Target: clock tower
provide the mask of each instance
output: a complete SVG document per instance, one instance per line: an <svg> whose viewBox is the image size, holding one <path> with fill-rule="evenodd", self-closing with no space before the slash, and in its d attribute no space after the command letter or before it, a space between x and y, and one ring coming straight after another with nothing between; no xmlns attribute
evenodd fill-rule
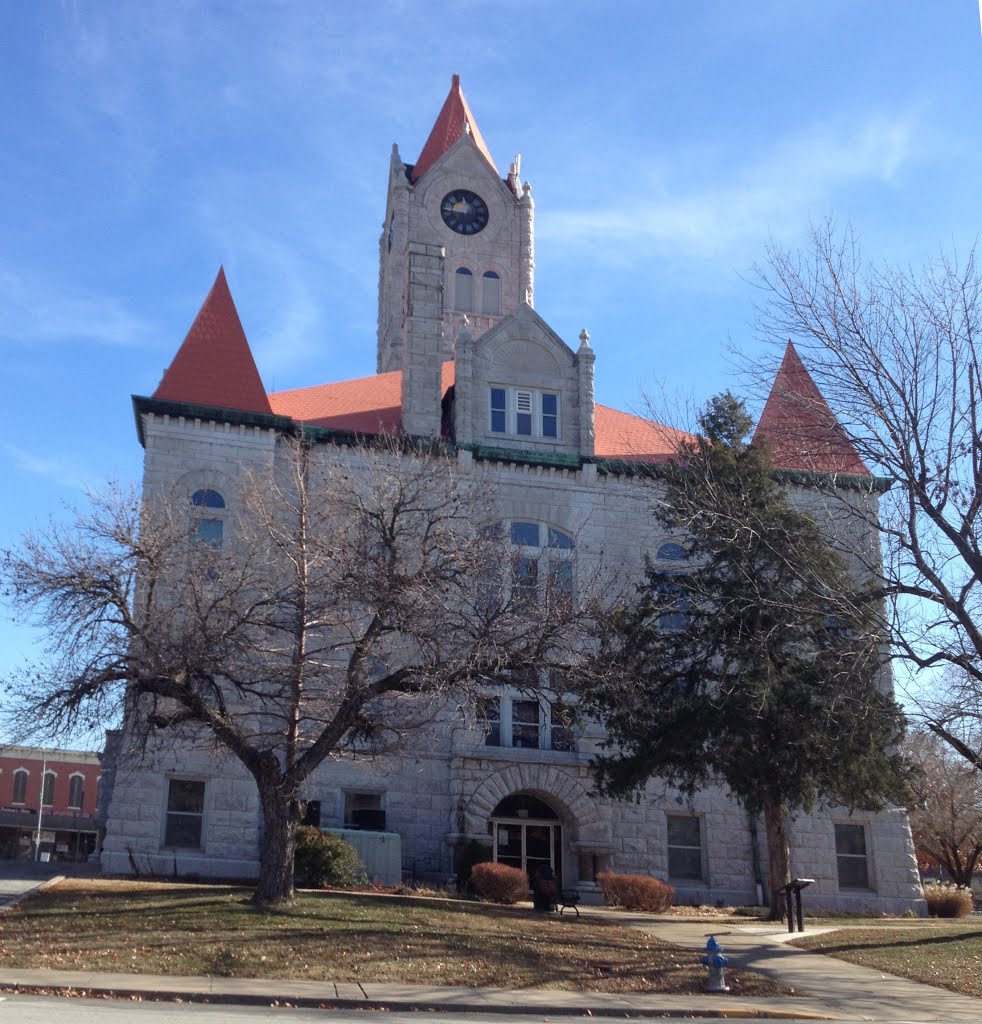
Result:
<svg viewBox="0 0 982 1024"><path fill-rule="evenodd" d="M525 302L532 306L534 266L534 205L529 184L520 182L520 159L517 155L506 178L500 176L461 89L458 75L454 75L448 96L415 164L405 164L394 144L391 157L385 217L380 242L380 264L377 371L410 370L412 353L438 373L440 361L454 357L456 339L466 319L469 333L475 339Z"/></svg>

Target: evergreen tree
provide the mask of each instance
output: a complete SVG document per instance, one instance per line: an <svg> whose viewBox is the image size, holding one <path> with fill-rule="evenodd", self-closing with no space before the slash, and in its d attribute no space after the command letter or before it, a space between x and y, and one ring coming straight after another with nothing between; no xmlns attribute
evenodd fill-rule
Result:
<svg viewBox="0 0 982 1024"><path fill-rule="evenodd" d="M903 716L892 696L872 582L854 579L813 518L791 503L789 491L773 473L765 445L748 442L751 422L741 403L728 393L711 400L700 420L701 435L679 451L653 516L681 540L678 560L648 562L635 602L612 610L587 693L587 705L605 721L610 736L604 752L594 763L600 790L610 795L627 796L653 777L663 778L686 796L711 783L724 783L751 814L764 814L770 863L772 916L781 916L778 889L791 879L786 824L789 813L811 809L818 800L869 811L904 801L908 768L896 748L903 735ZM810 489L799 496L819 498L821 491Z"/></svg>

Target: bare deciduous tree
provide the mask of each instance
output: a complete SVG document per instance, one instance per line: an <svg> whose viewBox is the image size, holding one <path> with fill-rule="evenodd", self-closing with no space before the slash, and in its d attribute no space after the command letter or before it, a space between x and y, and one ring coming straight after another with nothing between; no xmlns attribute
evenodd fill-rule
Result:
<svg viewBox="0 0 982 1024"><path fill-rule="evenodd" d="M865 261L854 233L828 223L812 231L810 246L803 254L772 247L766 264L758 268L758 282L764 293L758 321L763 337L783 341L791 336L812 376L840 418L849 440L869 467L892 483L871 523L882 539L889 629L894 651L916 669L955 670L961 693L929 697L922 705L929 726L976 766L982 762L982 749L965 743L958 721L982 721L982 552L979 530L982 507L982 277L974 249L963 261L943 256L918 271Z"/></svg>
<svg viewBox="0 0 982 1024"><path fill-rule="evenodd" d="M264 825L256 900L264 905L292 899L295 834L303 813L301 785L325 759L346 750L369 756L388 749L449 706L472 703L479 684L521 668L529 680L550 664L569 666L585 640L586 604L564 589L528 592L508 575L508 540L490 526L496 519L493 497L445 455L391 444L347 448L282 439L270 474L249 479L220 548L201 541L193 519L166 497L109 492L70 528L54 528L4 555L2 569L9 597L49 633L49 659L40 670L10 681L8 718L23 730L61 735L101 719L125 698L127 739L136 744L165 734L208 736L243 764L257 783Z"/></svg>
<svg viewBox="0 0 982 1024"><path fill-rule="evenodd" d="M913 837L919 860L928 860L941 867L957 885L969 887L982 857L982 775L977 768L968 764L934 733L923 731L912 734L907 741L908 754L921 771L915 778L909 816Z"/></svg>

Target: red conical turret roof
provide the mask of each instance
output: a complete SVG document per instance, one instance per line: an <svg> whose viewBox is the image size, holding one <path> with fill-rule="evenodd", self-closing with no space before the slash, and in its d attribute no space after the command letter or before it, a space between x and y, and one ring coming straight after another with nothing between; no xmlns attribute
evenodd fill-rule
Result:
<svg viewBox="0 0 982 1024"><path fill-rule="evenodd" d="M755 432L755 437L763 437L770 447L774 468L869 477L869 472L802 362L790 340Z"/></svg>
<svg viewBox="0 0 982 1024"><path fill-rule="evenodd" d="M495 165L461 89L459 75L453 74L450 91L416 163L411 171L411 179L415 182L462 136L465 124L469 126L469 130L474 143L496 173Z"/></svg>
<svg viewBox="0 0 982 1024"><path fill-rule="evenodd" d="M221 267L214 283L187 335L153 395L155 399L263 413L272 412L224 274Z"/></svg>

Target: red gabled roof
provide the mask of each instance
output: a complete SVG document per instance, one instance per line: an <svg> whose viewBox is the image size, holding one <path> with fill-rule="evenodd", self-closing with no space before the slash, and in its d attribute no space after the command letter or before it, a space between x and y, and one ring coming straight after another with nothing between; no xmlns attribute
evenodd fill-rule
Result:
<svg viewBox="0 0 982 1024"><path fill-rule="evenodd" d="M656 423L646 418L601 405L595 404L595 453L597 457L647 463L666 463L673 460L681 442L690 436L676 429Z"/></svg>
<svg viewBox="0 0 982 1024"><path fill-rule="evenodd" d="M278 415L288 416L302 424L371 435L398 432L401 428L402 413L401 404L402 370L344 381L274 393L268 396L273 411ZM441 395L454 383L454 361L445 361L442 367Z"/></svg>
<svg viewBox="0 0 982 1024"><path fill-rule="evenodd" d="M871 475L802 362L790 340L754 435L766 439L771 451L774 468L862 476Z"/></svg>
<svg viewBox="0 0 982 1024"><path fill-rule="evenodd" d="M443 105L432 130L411 172L411 180L415 182L459 139L463 132L465 124L469 125L470 133L474 143L496 173L495 165L461 89L459 75L453 74L450 91Z"/></svg>
<svg viewBox="0 0 982 1024"><path fill-rule="evenodd" d="M155 399L264 413L272 411L230 292L223 269L220 268L213 286L178 351L153 395Z"/></svg>

